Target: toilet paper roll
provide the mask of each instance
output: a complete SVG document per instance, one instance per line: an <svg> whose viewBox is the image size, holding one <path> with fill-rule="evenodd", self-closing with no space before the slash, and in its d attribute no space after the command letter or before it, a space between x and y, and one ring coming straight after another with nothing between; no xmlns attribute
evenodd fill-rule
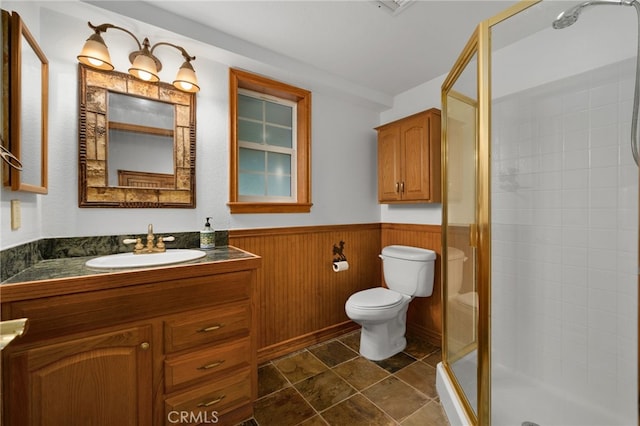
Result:
<svg viewBox="0 0 640 426"><path fill-rule="evenodd" d="M347 261L339 261L337 262L333 262L333 268L334 272L338 272L345 271L349 269L349 265Z"/></svg>

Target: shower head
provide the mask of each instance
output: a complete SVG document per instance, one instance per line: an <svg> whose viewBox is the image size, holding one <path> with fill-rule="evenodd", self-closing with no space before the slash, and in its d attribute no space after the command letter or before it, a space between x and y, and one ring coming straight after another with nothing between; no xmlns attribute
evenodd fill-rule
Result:
<svg viewBox="0 0 640 426"><path fill-rule="evenodd" d="M553 21L552 25L554 29L562 29L571 25L577 21L580 14L584 8L594 5L622 5L631 6L637 0L589 0L566 10L559 14L557 18Z"/></svg>
<svg viewBox="0 0 640 426"><path fill-rule="evenodd" d="M560 13L557 18L553 21L552 25L554 29L562 29L567 27L575 23L578 19L580 13L585 6L587 2L586 2L566 10Z"/></svg>

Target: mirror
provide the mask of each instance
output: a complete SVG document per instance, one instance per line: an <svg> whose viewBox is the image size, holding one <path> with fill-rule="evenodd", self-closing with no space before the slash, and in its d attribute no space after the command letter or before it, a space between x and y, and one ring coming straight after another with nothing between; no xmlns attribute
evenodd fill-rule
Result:
<svg viewBox="0 0 640 426"><path fill-rule="evenodd" d="M79 207L170 208L176 207L195 208L195 94L183 92L166 83L148 83L123 73L101 71L79 64L80 84L79 173Z"/></svg>
<svg viewBox="0 0 640 426"><path fill-rule="evenodd" d="M174 107L172 104L108 91L109 130L108 159L108 186L143 186L175 189L174 173L173 148ZM144 165L139 162L140 158L145 158Z"/></svg>
<svg viewBox="0 0 640 426"><path fill-rule="evenodd" d="M22 164L22 170L11 168L9 180L12 190L47 194L47 150L48 88L48 60L17 12L12 12L10 18L10 62L9 79L10 83L9 150Z"/></svg>

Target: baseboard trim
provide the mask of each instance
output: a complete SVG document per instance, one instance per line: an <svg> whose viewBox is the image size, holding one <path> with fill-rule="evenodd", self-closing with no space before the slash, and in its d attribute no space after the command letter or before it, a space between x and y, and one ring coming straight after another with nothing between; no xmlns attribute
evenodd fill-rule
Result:
<svg viewBox="0 0 640 426"><path fill-rule="evenodd" d="M258 350L258 365L288 354L312 345L326 341L352 331L359 329L359 325L351 321L347 321L310 333L287 340Z"/></svg>
<svg viewBox="0 0 640 426"><path fill-rule="evenodd" d="M426 328L417 324L407 323L407 334L414 336L422 340L426 340L433 345L438 347L442 347L442 338L441 334L434 331Z"/></svg>

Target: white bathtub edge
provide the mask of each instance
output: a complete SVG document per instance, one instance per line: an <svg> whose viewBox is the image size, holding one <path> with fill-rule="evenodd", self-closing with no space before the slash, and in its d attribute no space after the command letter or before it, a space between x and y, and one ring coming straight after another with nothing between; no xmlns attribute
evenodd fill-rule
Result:
<svg viewBox="0 0 640 426"><path fill-rule="evenodd" d="M468 420L462 405L458 400L452 384L441 362L437 364L436 385L437 392L439 396L441 404L449 421L452 426L471 426L471 424Z"/></svg>

